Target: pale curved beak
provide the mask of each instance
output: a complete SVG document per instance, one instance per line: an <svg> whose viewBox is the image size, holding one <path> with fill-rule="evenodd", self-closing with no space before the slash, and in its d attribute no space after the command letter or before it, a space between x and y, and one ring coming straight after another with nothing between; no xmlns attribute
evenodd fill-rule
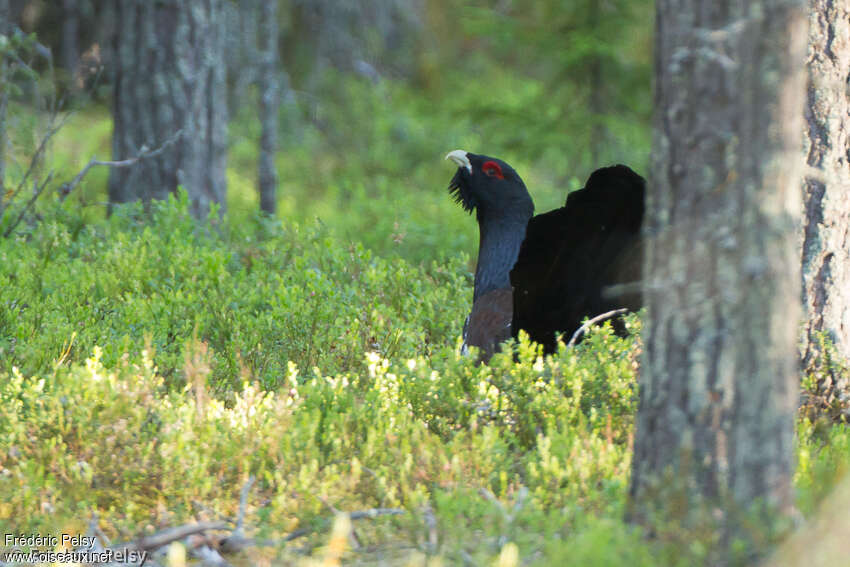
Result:
<svg viewBox="0 0 850 567"><path fill-rule="evenodd" d="M458 167L465 167L471 175L472 171L473 172L471 164L467 156L467 152L459 149L449 152L444 159L453 161Z"/></svg>

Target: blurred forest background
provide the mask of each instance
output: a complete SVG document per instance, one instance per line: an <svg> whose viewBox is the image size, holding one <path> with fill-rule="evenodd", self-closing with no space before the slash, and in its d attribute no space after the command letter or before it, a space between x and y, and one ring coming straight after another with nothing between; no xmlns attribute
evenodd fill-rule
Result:
<svg viewBox="0 0 850 567"><path fill-rule="evenodd" d="M320 219L344 237L385 253L396 253L415 261L473 250L476 227L443 193L452 169L441 161L448 151L458 148L503 157L523 175L540 212L562 205L567 189L579 189L593 168L622 161L645 173L649 154L652 8L648 0L511 1L489 2L442 0L265 1L211 2L210 26L219 26L220 45L207 44L204 56L226 82L226 95L210 103L226 128L226 209L236 222L259 208L258 162L262 162L261 140L271 121L277 130L271 153L279 187L273 200L280 217L300 222ZM155 148L169 137L143 109L154 101L155 61L124 69L156 48L165 12L148 14L135 3L92 0L10 1L10 22L21 34L34 34L38 42L23 49L8 93L6 167L10 180L18 178L47 130L47 109L75 112L46 148L56 179L70 179L93 157L117 160L135 157L143 146ZM67 206L83 206L93 218L104 213L110 168L93 168L73 191ZM120 123L122 114L138 119L126 144L112 140L113 115ZM119 185L134 167L112 171ZM143 176L153 185L160 179L148 169ZM156 197L175 189L163 182ZM159 18L146 33L145 18ZM182 56L163 47L164 57ZM179 121L172 118L167 124L176 132Z"/></svg>

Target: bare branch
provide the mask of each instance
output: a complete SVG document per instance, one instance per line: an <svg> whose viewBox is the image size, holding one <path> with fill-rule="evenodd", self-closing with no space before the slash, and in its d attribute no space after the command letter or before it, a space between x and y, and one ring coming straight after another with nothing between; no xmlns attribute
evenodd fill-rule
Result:
<svg viewBox="0 0 850 567"><path fill-rule="evenodd" d="M255 477L251 475L241 489L239 508L234 535L242 535L244 531L244 520L246 511L247 499L249 492L255 481Z"/></svg>
<svg viewBox="0 0 850 567"><path fill-rule="evenodd" d="M627 313L630 310L626 308L620 308L596 316L586 322L576 330L566 345L568 348L575 346L580 337L589 330L589 328L596 324L619 315Z"/></svg>
<svg viewBox="0 0 850 567"><path fill-rule="evenodd" d="M484 487L480 487L478 492L483 498L489 502L497 507L503 514L507 514L505 507L491 491Z"/></svg>
<svg viewBox="0 0 850 567"><path fill-rule="evenodd" d="M429 503L427 504L423 511L424 521L428 531L428 552L432 554L437 552L439 542L438 533L438 524L433 510Z"/></svg>
<svg viewBox="0 0 850 567"><path fill-rule="evenodd" d="M248 547L274 547L311 534L314 529L305 527L296 530L279 539L256 540L251 538L244 538L235 534L227 537L222 540L219 547L223 552L230 553L240 551ZM322 497L317 497L323 504L336 514L347 514L351 520L370 519L387 515L401 515L406 513L404 509L390 508L374 508L347 513L339 510ZM434 528L434 535L437 529ZM436 534L434 540L436 543Z"/></svg>
<svg viewBox="0 0 850 567"><path fill-rule="evenodd" d="M47 185L53 179L53 171L51 171L39 187L34 185L33 195L22 209L16 219L7 229L3 234L3 238L8 238L13 231L22 220L26 213L34 204L43 192Z"/></svg>
<svg viewBox="0 0 850 567"><path fill-rule="evenodd" d="M114 545L112 549L123 549L127 548L136 549L143 551L151 551L193 535L212 530L223 530L230 531L232 528L225 522L217 521L215 522L201 522L193 524L188 524L167 529L147 537L143 537L132 543Z"/></svg>
<svg viewBox="0 0 850 567"><path fill-rule="evenodd" d="M258 540L251 538L229 536L222 539L219 544L219 549L225 553L235 553L250 547L276 547L302 537L309 535L313 530L309 528L300 528L279 539L274 539Z"/></svg>
<svg viewBox="0 0 850 567"><path fill-rule="evenodd" d="M70 113L62 119L58 125L53 126L55 117L50 118L47 130L34 154L31 158L27 169L17 186L8 200L9 203L14 200L26 184L30 176L39 163L49 141L64 125L72 115Z"/></svg>
<svg viewBox="0 0 850 567"><path fill-rule="evenodd" d="M251 538L246 538L244 534L244 522L249 492L255 481L255 477L253 475L248 478L241 490L239 509L235 527L231 535L224 538L220 543L220 550L231 554L247 547L263 545L267 542L259 542Z"/></svg>
<svg viewBox="0 0 850 567"><path fill-rule="evenodd" d="M375 508L352 512L348 514L351 520L370 519L386 515L401 515L406 514L406 510L395 508Z"/></svg>
<svg viewBox="0 0 850 567"><path fill-rule="evenodd" d="M104 546L109 547L110 543L109 539L99 527L99 520L97 512L93 511L89 523L87 535L95 537L95 544L94 549L98 551L102 550Z"/></svg>
<svg viewBox="0 0 850 567"><path fill-rule="evenodd" d="M281 538L281 542L288 542L307 535L312 531L307 528L300 528ZM262 545L270 545L270 542L268 540Z"/></svg>
<svg viewBox="0 0 850 567"><path fill-rule="evenodd" d="M219 552L207 545L202 545L192 550L192 554L201 559L203 565L207 565L217 567L230 567L231 564L225 560Z"/></svg>
<svg viewBox="0 0 850 567"><path fill-rule="evenodd" d="M71 181L62 185L60 189L60 199L63 200L73 191L82 180L91 168L95 166L122 167L128 167L137 163L142 160L159 156L169 147L175 143L181 136L183 131L180 129L157 148L150 150L143 146L140 152L136 156L122 160L112 161L99 160L93 157L79 172Z"/></svg>

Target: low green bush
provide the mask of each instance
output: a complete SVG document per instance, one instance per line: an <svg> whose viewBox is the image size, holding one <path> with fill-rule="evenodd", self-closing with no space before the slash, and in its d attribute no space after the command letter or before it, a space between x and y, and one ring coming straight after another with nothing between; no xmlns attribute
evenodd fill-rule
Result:
<svg viewBox="0 0 850 567"><path fill-rule="evenodd" d="M458 333L466 310L468 277L464 258L438 264L414 266L404 261L378 258L359 243L334 240L322 225L302 227L256 218L247 227L199 227L188 213L185 197L172 203L155 205L151 224L144 222L137 207L122 208L106 223L81 225L56 219L0 248L0 322L5 330L0 337L0 359L6 373L16 366L25 374L44 373L66 348L72 360L82 360L96 344L102 347L104 364L112 367L125 352L138 352L148 339L158 367L167 381L179 380L177 369L182 367L186 343L193 337L209 345L212 387L223 390L239 384L244 373L266 388L277 388L290 360L310 373L315 366L330 374L363 368L363 352L376 351L387 357L426 355Z"/></svg>
<svg viewBox="0 0 850 567"><path fill-rule="evenodd" d="M529 545L542 545L534 533L550 523L552 513L566 523L594 510L618 509L629 465L628 446L634 408L634 344L601 329L576 349L543 359L527 341L517 346L518 362L507 352L485 367L458 355L460 327L468 307L470 282L465 258L419 265L377 257L359 244L340 241L321 225L298 228L258 217L236 228L226 223L196 224L183 197L155 205L150 219L136 206L121 208L107 221L88 224L62 214L0 243L1 400L5 409L0 418L0 517L15 518L15 530L82 530L95 511L115 537L135 535L143 527L175 523L191 517L198 502L223 514L233 514L240 488L251 474L258 479L252 516L259 532L279 535L304 525L327 526L328 504L343 510L402 506L410 515L371 523L378 535L415 541L422 528L421 509L433 507L447 553L498 554L505 541L528 529ZM501 506L527 493L522 509L509 523ZM458 527L482 533L483 540L471 546Z"/></svg>

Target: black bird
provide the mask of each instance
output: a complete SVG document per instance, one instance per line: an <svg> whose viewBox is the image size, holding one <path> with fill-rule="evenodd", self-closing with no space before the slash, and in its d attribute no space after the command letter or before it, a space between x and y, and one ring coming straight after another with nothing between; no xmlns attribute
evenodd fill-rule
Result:
<svg viewBox="0 0 850 567"><path fill-rule="evenodd" d="M617 165L596 170L582 189L569 194L564 207L534 217L533 202L521 178L513 168L500 159L456 150L446 156L459 166L449 185L450 194L469 212L475 210L480 232L479 254L474 283L473 306L464 326L464 346L477 346L481 351L481 359L487 361L503 341L524 329L534 341L543 345L545 352L555 352L558 332L570 337L581 325L583 320L621 307L636 311L641 305L639 285L642 261L641 226L644 212L645 180L625 165ZM623 333L622 322L615 322L615 330Z"/></svg>

